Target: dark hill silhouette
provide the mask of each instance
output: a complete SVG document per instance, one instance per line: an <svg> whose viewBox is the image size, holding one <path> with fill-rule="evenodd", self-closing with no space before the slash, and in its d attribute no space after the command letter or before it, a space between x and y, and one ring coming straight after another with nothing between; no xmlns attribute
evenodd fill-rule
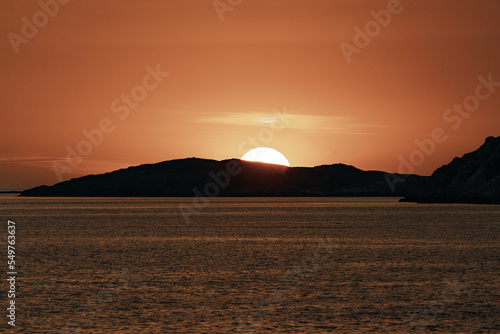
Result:
<svg viewBox="0 0 500 334"><path fill-rule="evenodd" d="M50 186L42 186L23 191L21 196L85 196L148 197L163 196L167 197L218 196L404 196L413 188L421 183L424 177L413 175L404 177L405 182L396 183L394 189L387 177L403 179L400 175L374 171L363 171L351 166L340 164L319 166L310 168L304 167L287 167L276 165L244 161L235 159L221 161L193 158L137 166L98 175L90 175L66 181ZM240 172L236 175L229 175L228 170Z"/></svg>
<svg viewBox="0 0 500 334"><path fill-rule="evenodd" d="M489 137L479 149L471 153L466 154L461 158L455 158L451 163L436 170L428 179L423 182L421 186L410 190L409 195L400 201L408 202L431 203L467 203L490 204L500 204L500 137Z"/></svg>

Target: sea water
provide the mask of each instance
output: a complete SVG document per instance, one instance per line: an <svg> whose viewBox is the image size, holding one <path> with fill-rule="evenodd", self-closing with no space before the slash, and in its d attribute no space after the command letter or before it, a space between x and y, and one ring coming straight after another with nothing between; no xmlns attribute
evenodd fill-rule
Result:
<svg viewBox="0 0 500 334"><path fill-rule="evenodd" d="M7 220L15 222L16 254L15 330L19 333L420 333L498 333L500 329L500 206L472 205L421 205L398 202L396 198L214 198L195 206L191 198L32 198L1 196L0 201L1 237L3 272L7 276ZM2 328L8 331L8 284L4 282ZM181 214L182 205L196 209L188 216Z"/></svg>

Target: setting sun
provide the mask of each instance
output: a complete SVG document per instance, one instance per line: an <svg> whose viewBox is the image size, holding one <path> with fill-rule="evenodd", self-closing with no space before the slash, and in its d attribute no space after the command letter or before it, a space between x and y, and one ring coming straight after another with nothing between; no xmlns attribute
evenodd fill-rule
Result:
<svg viewBox="0 0 500 334"><path fill-rule="evenodd" d="M282 165L290 167L289 163L285 156L278 151L274 149L266 147L258 147L260 148L255 148L246 153L241 159L242 160L267 163Z"/></svg>

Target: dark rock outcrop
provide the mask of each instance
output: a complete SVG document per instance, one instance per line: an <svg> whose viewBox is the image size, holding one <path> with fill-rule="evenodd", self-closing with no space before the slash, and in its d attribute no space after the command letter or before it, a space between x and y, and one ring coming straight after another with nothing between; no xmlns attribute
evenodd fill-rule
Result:
<svg viewBox="0 0 500 334"><path fill-rule="evenodd" d="M426 178L414 175L404 176L375 171L363 171L351 166L340 164L319 166L311 168L301 167L291 167L243 161L234 159L222 161L190 158L131 167L100 175L90 175L66 181L50 186L42 186L23 191L21 196L85 196L148 197L163 196L167 197L218 196L405 196ZM390 179L399 179L405 181L392 184Z"/></svg>
<svg viewBox="0 0 500 334"><path fill-rule="evenodd" d="M479 149L471 153L466 154L461 158L456 158L449 164L438 169L426 180L418 187L401 200L405 202L434 203L466 203L489 204L500 204L500 137L489 137Z"/></svg>

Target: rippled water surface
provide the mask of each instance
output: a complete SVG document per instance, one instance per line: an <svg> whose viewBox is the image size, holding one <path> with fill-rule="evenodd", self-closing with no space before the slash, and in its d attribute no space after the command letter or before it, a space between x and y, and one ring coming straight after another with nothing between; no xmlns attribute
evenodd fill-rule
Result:
<svg viewBox="0 0 500 334"><path fill-rule="evenodd" d="M192 199L153 198L128 199L110 198L26 198L2 196L0 200L0 216L4 224L1 233L4 262L7 263L6 244L7 220L16 221L18 277L16 299L16 333L361 333L499 333L500 327L500 206L460 205L422 205L398 203L396 198L214 198L203 208L193 206ZM179 204L198 210L186 219L179 210ZM6 310L1 327L7 329ZM8 305L4 292L3 305Z"/></svg>

